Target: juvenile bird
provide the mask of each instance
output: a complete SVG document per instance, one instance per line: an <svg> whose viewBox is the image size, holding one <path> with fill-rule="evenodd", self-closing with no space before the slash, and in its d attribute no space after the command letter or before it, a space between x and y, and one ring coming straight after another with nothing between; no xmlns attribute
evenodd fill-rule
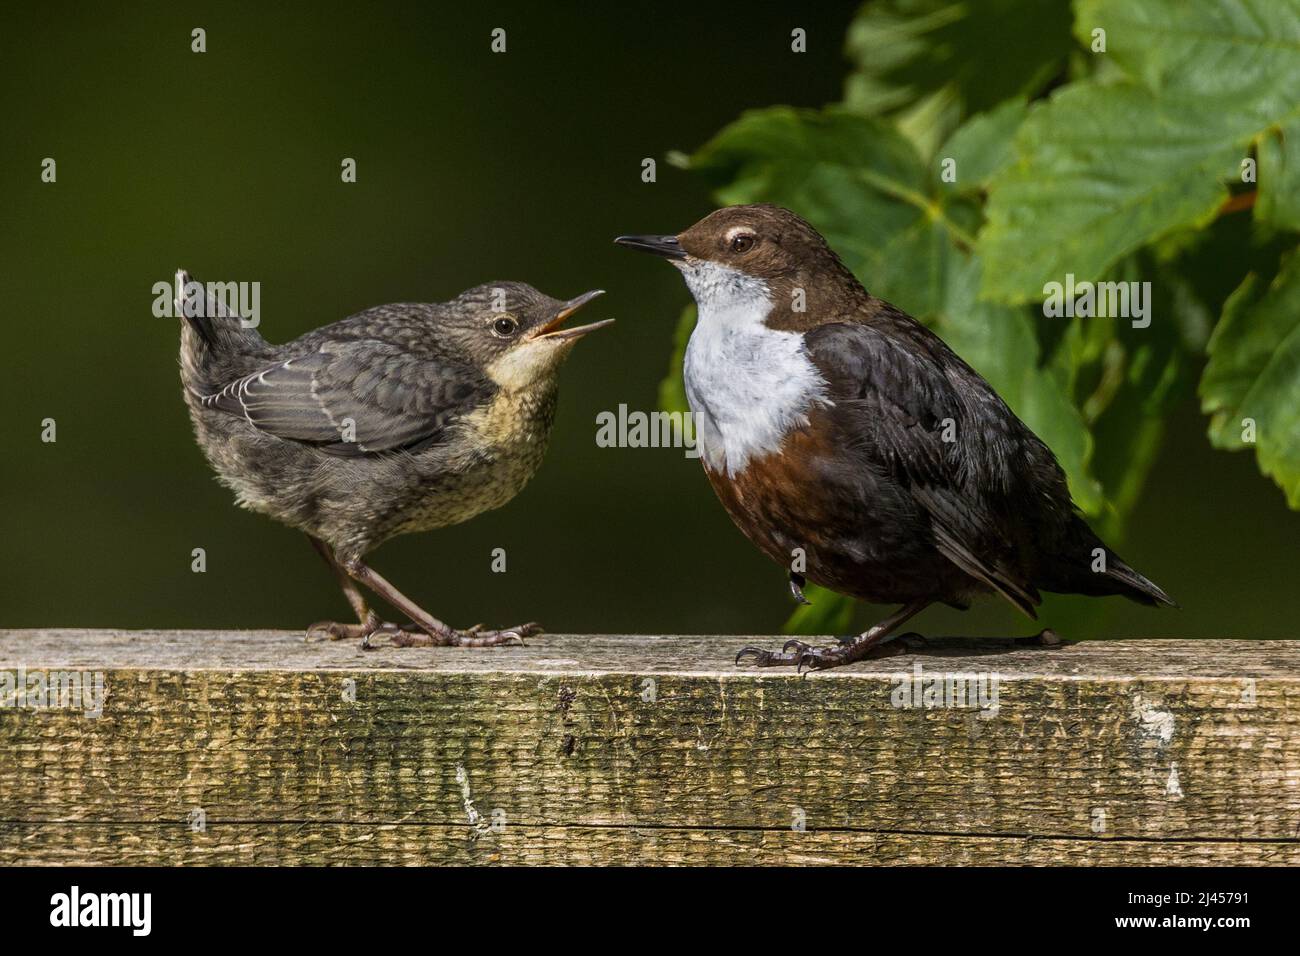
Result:
<svg viewBox="0 0 1300 956"><path fill-rule="evenodd" d="M615 242L664 257L681 271L699 309L685 355L684 381L709 481L734 522L768 557L788 567L803 554L807 571L789 576L792 590L799 599L804 578L859 599L903 606L861 635L826 649L791 640L780 652L745 647L736 658L752 657L760 666L835 667L865 658L904 622L935 601L965 610L974 596L997 592L1033 619L1042 591L1124 596L1147 605L1174 605L1169 596L1104 545L1080 517L1054 454L1009 408L988 383L932 332L898 308L868 293L811 225L785 208L763 204L719 209L677 236L622 236Z"/></svg>
<svg viewBox="0 0 1300 956"><path fill-rule="evenodd" d="M540 467L555 416L558 370L578 339L613 319L567 329L561 323L602 292L596 290L561 303L520 282L497 282L478 286L443 304L407 303L374 307L278 346L272 345L184 272L178 272L176 297L182 323L180 362L184 395L201 449L241 505L304 531L335 573L359 623L320 622L308 631L336 638L360 637L366 647L375 633L387 633L396 645L485 646L518 642L541 629L534 623L497 630L453 629L409 599L361 559L390 536L454 525L510 501ZM411 625L387 624L369 607L360 584L410 617Z"/></svg>

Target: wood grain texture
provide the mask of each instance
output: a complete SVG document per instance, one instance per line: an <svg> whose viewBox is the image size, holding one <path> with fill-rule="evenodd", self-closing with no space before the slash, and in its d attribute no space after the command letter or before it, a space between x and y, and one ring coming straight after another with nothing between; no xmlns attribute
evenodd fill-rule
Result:
<svg viewBox="0 0 1300 956"><path fill-rule="evenodd" d="M741 643L779 644L781 638L545 635L521 649L360 649L345 643L311 644L284 632L137 632L44 630L0 632L0 672L83 669L103 672L107 694L102 716L90 718L77 709L0 708L0 824L19 863L949 863L1227 863L1300 864L1300 642L1097 642L1050 649L1022 649L1000 642L937 644L920 652L808 676L732 667L730 660ZM919 662L925 676L979 673L997 680L997 708L898 706L898 689ZM190 815L200 809L206 828L193 832Z"/></svg>

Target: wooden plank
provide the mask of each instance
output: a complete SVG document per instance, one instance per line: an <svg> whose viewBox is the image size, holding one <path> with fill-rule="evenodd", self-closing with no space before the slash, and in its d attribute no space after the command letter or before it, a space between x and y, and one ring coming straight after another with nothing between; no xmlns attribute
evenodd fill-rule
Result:
<svg viewBox="0 0 1300 956"><path fill-rule="evenodd" d="M918 653L805 676L732 667L730 658L742 643L779 644L779 637L545 636L520 649L384 649L365 653L349 643L305 644L300 635L277 632L139 632L40 630L0 632L0 672L81 669L103 672L108 697L98 719L71 709L0 709L0 818L22 862L523 862L1300 863L1300 642L1099 642L1031 650L998 642L939 644ZM923 677L978 672L997 689L997 708L896 706L918 663ZM201 809L206 829L192 833L187 822Z"/></svg>
<svg viewBox="0 0 1300 956"><path fill-rule="evenodd" d="M0 825L7 846L23 848L15 863L51 865L550 865L707 865L720 866L914 865L999 866L1003 865L1140 866L1279 866L1300 864L1294 844L1247 842L1084 840L832 830L815 831L664 828L508 826L499 833L476 833L467 826L305 823L220 823L203 833L190 833L186 827L110 824L79 828L71 838L65 824Z"/></svg>

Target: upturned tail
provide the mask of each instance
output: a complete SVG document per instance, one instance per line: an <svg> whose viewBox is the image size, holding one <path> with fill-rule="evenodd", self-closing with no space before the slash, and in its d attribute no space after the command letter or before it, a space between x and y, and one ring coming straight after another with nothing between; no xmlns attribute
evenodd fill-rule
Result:
<svg viewBox="0 0 1300 956"><path fill-rule="evenodd" d="M216 295L182 269L175 273L175 303L177 312L197 335L203 347L214 352L246 353L263 349L267 345L258 332L237 315Z"/></svg>
<svg viewBox="0 0 1300 956"><path fill-rule="evenodd" d="M223 386L232 378L249 370L266 357L272 350L256 329L238 315L211 289L194 279L184 270L178 270L175 277L175 304L177 314L183 318L180 355L183 382L190 391L203 396Z"/></svg>

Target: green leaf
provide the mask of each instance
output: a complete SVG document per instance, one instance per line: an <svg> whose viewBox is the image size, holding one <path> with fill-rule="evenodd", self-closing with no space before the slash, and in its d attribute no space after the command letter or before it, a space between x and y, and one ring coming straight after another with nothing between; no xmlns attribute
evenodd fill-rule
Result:
<svg viewBox="0 0 1300 956"><path fill-rule="evenodd" d="M1156 460L1164 438L1166 418L1172 408L1194 394L1194 378L1190 375L1185 336L1190 318L1178 316L1180 311L1198 312L1205 307L1195 299L1181 277L1170 268L1152 266L1144 257L1143 262L1130 261L1120 275L1122 281L1144 274L1152 275L1154 301L1168 303L1146 328L1133 328L1131 322L1116 319L1103 357L1102 374L1085 406L1096 411L1089 420L1096 446L1090 467L1107 490L1108 508L1099 531L1112 538L1119 537L1123 520L1135 508L1142 488Z"/></svg>
<svg viewBox="0 0 1300 956"><path fill-rule="evenodd" d="M1222 317L1208 344L1210 359L1200 383L1203 410L1210 415L1209 436L1215 447L1232 450L1248 447L1252 423L1258 464L1284 491L1290 508L1300 509L1300 293L1300 254L1293 254L1284 261L1275 279L1267 285L1255 275L1249 276L1227 301Z"/></svg>
<svg viewBox="0 0 1300 956"><path fill-rule="evenodd" d="M983 291L992 298L1015 303L1042 300L1046 283L1074 274L1076 281L1098 281L1107 268L1127 254L1179 228L1211 222L1228 192L1222 182L1236 169L1253 129L1225 132L1206 122L1204 108L1194 103L1164 101L1144 89L1128 86L1101 87L1085 83L1064 89L1047 104L1032 108L1016 137L1017 162L993 179L986 213L988 221L979 241L988 266Z"/></svg>
<svg viewBox="0 0 1300 956"><path fill-rule="evenodd" d="M1257 149L1257 162L1260 170L1256 214L1260 219L1285 229L1300 230L1300 119L1294 119L1284 125L1268 130L1259 141Z"/></svg>
<svg viewBox="0 0 1300 956"><path fill-rule="evenodd" d="M1030 0L886 0L865 5L850 27L846 41L847 53L858 67L846 83L845 106L864 115L891 117L924 155L929 158L965 116L990 110L1008 98L1035 93L1063 69L1072 44L1068 4Z"/></svg>
<svg viewBox="0 0 1300 956"><path fill-rule="evenodd" d="M1300 114L1300 0L1263 4L1242 0L1216 0L1190 5L1172 0L1080 0L1075 32L1086 41L1095 26L1107 29L1108 53L1127 75L1117 82L1084 81L1059 90L1047 103L1034 104L1015 138L1016 161L993 179L981 247L986 263L983 294L1009 303L1041 300L1045 283L1073 273L1077 280L1096 280L1120 258L1179 229L1207 225L1227 196L1226 181L1240 181L1241 163L1262 135L1275 127L1287 128ZM1261 189L1271 171L1260 162Z"/></svg>
<svg viewBox="0 0 1300 956"><path fill-rule="evenodd" d="M986 189L993 176L1013 160L1012 140L1014 133L1027 114L1027 105L1023 99L1018 98L1006 102L989 112L973 117L956 131L940 149L938 155L941 160L953 159L956 163L956 181L947 187L958 193L976 192Z"/></svg>

